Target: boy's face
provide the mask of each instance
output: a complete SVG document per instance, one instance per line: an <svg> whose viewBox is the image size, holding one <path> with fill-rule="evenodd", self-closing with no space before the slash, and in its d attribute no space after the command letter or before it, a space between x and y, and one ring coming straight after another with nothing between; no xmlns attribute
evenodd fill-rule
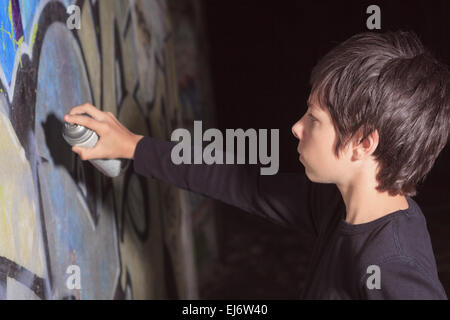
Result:
<svg viewBox="0 0 450 320"><path fill-rule="evenodd" d="M311 181L321 183L341 183L343 179L350 179L351 167L351 154L347 148L341 152L340 158L337 158L334 152L336 141L336 134L329 111L325 108L320 108L314 95L310 95L308 101L308 109L304 116L292 126L293 135L300 141L297 150L300 154L299 160L304 165L306 175Z"/></svg>

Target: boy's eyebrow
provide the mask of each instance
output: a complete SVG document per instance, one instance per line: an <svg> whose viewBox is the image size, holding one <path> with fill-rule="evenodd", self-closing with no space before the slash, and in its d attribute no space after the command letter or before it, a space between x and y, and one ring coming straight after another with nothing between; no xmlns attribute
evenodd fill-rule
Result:
<svg viewBox="0 0 450 320"><path fill-rule="evenodd" d="M321 120L322 120L322 115L323 111L318 107L314 105L308 100L307 99L307 103L309 110L310 108L310 114L314 116L316 119Z"/></svg>
<svg viewBox="0 0 450 320"><path fill-rule="evenodd" d="M307 106L311 109L313 110L317 110L318 108L312 105L312 104L308 99L307 104Z"/></svg>

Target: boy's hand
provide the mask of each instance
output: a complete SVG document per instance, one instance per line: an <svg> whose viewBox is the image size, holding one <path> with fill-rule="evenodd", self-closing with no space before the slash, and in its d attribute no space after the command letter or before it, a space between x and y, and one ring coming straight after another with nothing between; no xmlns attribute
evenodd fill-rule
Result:
<svg viewBox="0 0 450 320"><path fill-rule="evenodd" d="M102 111L87 103L80 106L74 107L63 119L68 123L73 123L84 126L96 132L99 137L99 140L94 148L83 148L74 146L72 150L80 156L82 160L101 159L116 159L118 158L133 159L135 150L137 143L144 137L139 135L134 134L121 124L112 113ZM92 118L81 114L89 114Z"/></svg>

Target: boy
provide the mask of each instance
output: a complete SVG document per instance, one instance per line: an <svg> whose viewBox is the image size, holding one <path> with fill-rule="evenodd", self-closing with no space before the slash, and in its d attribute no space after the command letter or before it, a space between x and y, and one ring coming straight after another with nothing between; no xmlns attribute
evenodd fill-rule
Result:
<svg viewBox="0 0 450 320"><path fill-rule="evenodd" d="M298 140L299 161L305 166L305 173L279 173L273 176L260 176L258 168L233 165L174 165L171 161L171 149L175 144L133 134L120 124L113 115L102 112L88 104L72 109L65 121L83 125L95 130L101 138L96 147L91 150L72 148L84 160L96 158L133 158L136 173L154 177L177 186L215 198L266 218L282 225L313 234L316 240L306 285L301 297L305 299L448 299L438 276L434 253L423 213L412 197L416 194L416 186L432 168L435 160L448 141L450 121L450 74L448 67L435 60L424 48L416 35L408 32L390 32L383 34L368 32L354 36L339 45L322 58L312 71L310 82L312 87L307 112L291 129ZM92 118L79 115L88 113Z"/></svg>

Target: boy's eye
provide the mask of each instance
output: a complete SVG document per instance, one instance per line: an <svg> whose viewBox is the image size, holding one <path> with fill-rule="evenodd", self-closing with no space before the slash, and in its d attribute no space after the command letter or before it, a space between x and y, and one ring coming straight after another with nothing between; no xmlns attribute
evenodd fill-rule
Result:
<svg viewBox="0 0 450 320"><path fill-rule="evenodd" d="M316 119L310 114L308 114L308 115L312 121L316 121Z"/></svg>

